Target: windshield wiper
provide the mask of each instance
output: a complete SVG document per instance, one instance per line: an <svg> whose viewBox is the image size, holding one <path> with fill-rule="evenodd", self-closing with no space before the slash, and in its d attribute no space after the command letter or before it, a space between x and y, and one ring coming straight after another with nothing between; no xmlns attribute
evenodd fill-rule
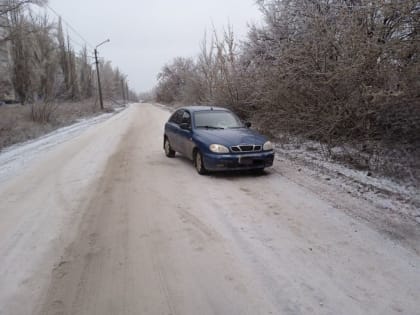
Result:
<svg viewBox="0 0 420 315"><path fill-rule="evenodd" d="M226 129L222 127L210 126L199 126L195 128L199 128L214 129L223 129L221 130Z"/></svg>

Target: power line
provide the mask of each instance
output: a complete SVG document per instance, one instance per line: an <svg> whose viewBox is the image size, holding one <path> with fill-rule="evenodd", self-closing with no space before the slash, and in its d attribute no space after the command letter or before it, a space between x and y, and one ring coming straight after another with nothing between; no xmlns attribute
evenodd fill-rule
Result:
<svg viewBox="0 0 420 315"><path fill-rule="evenodd" d="M81 49L83 50L83 49L87 46L80 43L81 42L76 41L72 38L69 35L68 39L73 45L77 46Z"/></svg>
<svg viewBox="0 0 420 315"><path fill-rule="evenodd" d="M46 4L46 7L58 17L61 18L68 28L72 30L82 41L86 43L86 45L93 49L94 48L92 44L91 44L71 25L68 21L63 18L61 14L60 14L48 4Z"/></svg>
<svg viewBox="0 0 420 315"><path fill-rule="evenodd" d="M82 50L86 47L89 46L91 46L83 37L81 38L84 44L81 43L70 36L68 31L69 29L69 28L74 32L75 32L74 28L58 14L58 12L57 12L50 7L49 7L50 9L54 14L62 19L67 27L67 39L75 46L76 46ZM81 37L81 35L77 35L80 37ZM76 34L78 34L77 32Z"/></svg>

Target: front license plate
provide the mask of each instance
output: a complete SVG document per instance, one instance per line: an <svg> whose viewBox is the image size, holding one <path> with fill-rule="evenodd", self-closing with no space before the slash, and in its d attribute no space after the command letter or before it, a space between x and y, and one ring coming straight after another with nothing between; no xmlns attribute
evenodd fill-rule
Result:
<svg viewBox="0 0 420 315"><path fill-rule="evenodd" d="M244 165L252 165L253 163L253 159L249 158L241 158L240 156L239 160L239 164Z"/></svg>

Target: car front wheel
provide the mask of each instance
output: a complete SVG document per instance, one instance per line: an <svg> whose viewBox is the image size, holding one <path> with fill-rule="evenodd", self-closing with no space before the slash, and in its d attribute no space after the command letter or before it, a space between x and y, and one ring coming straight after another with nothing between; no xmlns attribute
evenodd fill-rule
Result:
<svg viewBox="0 0 420 315"><path fill-rule="evenodd" d="M171 147L168 139L166 137L164 141L164 146L165 154L166 156L171 158L175 157L175 153L176 153Z"/></svg>
<svg viewBox="0 0 420 315"><path fill-rule="evenodd" d="M205 169L203 161L203 157L200 151L197 151L195 155L194 161L195 167L197 171L200 175L203 175L207 173L206 169Z"/></svg>

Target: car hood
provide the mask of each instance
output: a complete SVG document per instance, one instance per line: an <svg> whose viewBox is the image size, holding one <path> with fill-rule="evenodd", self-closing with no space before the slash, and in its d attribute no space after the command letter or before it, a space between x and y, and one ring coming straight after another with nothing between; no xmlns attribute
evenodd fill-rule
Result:
<svg viewBox="0 0 420 315"><path fill-rule="evenodd" d="M208 145L213 144L220 144L228 147L238 145L245 144L254 145L263 145L268 139L257 132L250 129L242 128L240 129L225 129L221 130L215 129L196 129L194 133L198 140L200 140Z"/></svg>

